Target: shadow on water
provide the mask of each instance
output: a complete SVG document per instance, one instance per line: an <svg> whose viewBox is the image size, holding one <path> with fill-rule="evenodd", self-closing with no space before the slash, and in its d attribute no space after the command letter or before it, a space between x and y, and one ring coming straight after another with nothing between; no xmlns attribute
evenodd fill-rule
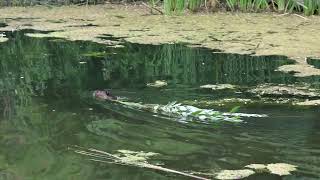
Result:
<svg viewBox="0 0 320 180"><path fill-rule="evenodd" d="M220 123L207 125L195 124L183 124L173 121L164 120L142 112L131 112L123 115L84 101L82 94L95 89L110 88L115 93L137 102L166 104L171 101L189 100L202 97L215 98L216 94L210 94L198 90L199 85L223 83L245 86L252 86L264 83L273 83L290 84L301 81L312 82L312 78L301 79L276 71L276 67L293 62L282 56L260 57L219 53L200 48L190 48L180 44L166 45L142 45L123 42L124 48L114 48L88 42L71 42L53 38L45 39L25 37L22 31L7 35L10 40L0 44L0 145L0 178L15 179L27 177L33 179L177 179L181 177L130 167L107 164L93 163L74 153L67 151L67 147L74 144L113 152L119 149L128 149L138 151L150 151L162 154L151 162L164 163L166 167L181 170L208 171L218 171L222 169L238 169L248 164L285 162L298 165L301 169L292 177L296 178L319 177L320 148L319 135L320 122L318 120L319 112L312 110L293 110L289 108L267 108L253 109L262 113L273 114L272 118L258 119L249 119L244 124ZM147 88L145 84L160 79L167 80L168 86L161 89Z"/></svg>
<svg viewBox="0 0 320 180"><path fill-rule="evenodd" d="M5 23L1 23L0 21L0 27L6 27L8 25Z"/></svg>

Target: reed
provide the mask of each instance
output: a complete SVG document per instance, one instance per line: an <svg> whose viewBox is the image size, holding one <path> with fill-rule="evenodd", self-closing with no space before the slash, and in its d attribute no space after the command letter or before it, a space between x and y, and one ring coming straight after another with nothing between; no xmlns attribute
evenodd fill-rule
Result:
<svg viewBox="0 0 320 180"><path fill-rule="evenodd" d="M269 7L269 5L267 1L265 0L254 0L253 4L252 9L255 9L256 11L268 9Z"/></svg>
<svg viewBox="0 0 320 180"><path fill-rule="evenodd" d="M185 10L186 8L186 4L185 0L164 0L163 2L164 6L165 14L169 15L174 14L179 14Z"/></svg>
<svg viewBox="0 0 320 180"><path fill-rule="evenodd" d="M275 11L281 13L303 13L307 16L314 15L320 15L320 0L215 0L219 5L219 6L231 11L254 12L258 12L268 10L270 6ZM45 5L58 5L81 4L85 3L88 4L96 4L103 3L110 0L72 0L74 1L66 0L0 0L0 6L22 6ZM210 0L160 0L157 2L162 2L165 14L171 15L172 14L180 14L186 9L193 11L197 11L200 7L205 7ZM149 1L151 7L154 7L156 3L155 0L141 0L144 1ZM132 2L134 0L128 0L128 2Z"/></svg>
<svg viewBox="0 0 320 180"><path fill-rule="evenodd" d="M312 15L316 13L316 12L319 13L319 9L320 1L318 0L304 0L304 5L303 10L304 8L304 14L308 16L308 15Z"/></svg>
<svg viewBox="0 0 320 180"><path fill-rule="evenodd" d="M226 3L228 4L226 4L228 8L232 11L235 11L237 4L238 0L226 0Z"/></svg>
<svg viewBox="0 0 320 180"><path fill-rule="evenodd" d="M201 1L203 0L189 0L188 3L188 8L193 11L195 11L199 9L203 2Z"/></svg>
<svg viewBox="0 0 320 180"><path fill-rule="evenodd" d="M234 11L240 10L241 11L245 12L258 11L265 10L269 9L269 6L272 6L274 10L280 13L295 13L304 12L304 14L308 16L310 15L319 14L320 10L320 1L318 0L270 0L272 1L266 0L225 0L225 5L229 10Z"/></svg>

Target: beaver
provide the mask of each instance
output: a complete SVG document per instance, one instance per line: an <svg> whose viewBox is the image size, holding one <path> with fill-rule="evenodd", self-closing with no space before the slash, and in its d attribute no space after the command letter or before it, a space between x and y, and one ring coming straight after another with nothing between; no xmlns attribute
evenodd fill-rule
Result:
<svg viewBox="0 0 320 180"><path fill-rule="evenodd" d="M105 89L106 90L95 90L93 93L93 97L99 100L105 100L114 101L118 99L116 96L112 95L110 91Z"/></svg>

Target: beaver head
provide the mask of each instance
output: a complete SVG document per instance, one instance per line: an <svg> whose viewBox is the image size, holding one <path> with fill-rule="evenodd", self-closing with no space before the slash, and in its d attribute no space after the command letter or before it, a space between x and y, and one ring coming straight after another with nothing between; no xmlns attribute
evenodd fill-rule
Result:
<svg viewBox="0 0 320 180"><path fill-rule="evenodd" d="M96 90L93 92L93 96L97 99L102 100L117 100L117 97L112 95L110 91L106 90Z"/></svg>

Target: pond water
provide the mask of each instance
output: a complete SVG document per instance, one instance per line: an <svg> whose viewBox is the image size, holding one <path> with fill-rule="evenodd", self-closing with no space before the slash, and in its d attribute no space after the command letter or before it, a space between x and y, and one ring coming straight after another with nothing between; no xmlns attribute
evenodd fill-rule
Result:
<svg viewBox="0 0 320 180"><path fill-rule="evenodd" d="M219 91L203 90L198 87L207 84L231 84L246 88L266 83L291 84L298 82L309 82L315 87L319 87L319 77L299 78L274 70L280 66L294 62L282 56L256 57L223 53L200 48L189 48L182 44L144 45L122 42L123 48L108 47L90 42L72 42L50 38L32 38L24 35L26 31L6 34L10 41L0 44L0 112L0 179L174 179L187 179L182 176L140 168L94 162L85 157L68 150L69 146L77 145L88 148L93 148L113 153L117 150L122 149L161 153L149 162L182 171L217 172L224 169L241 169L246 165L254 163L288 163L298 166L298 171L282 179L320 179L320 108L299 108L290 106L268 105L261 103L254 106L240 108L239 112L248 113L268 114L266 118L242 118L245 122L235 123L222 121L206 123L182 123L178 121L156 117L150 112L138 111L119 106L104 106L82 95L96 89L111 89L114 95L125 97L128 101L146 103L166 104L174 101L181 102L199 100L214 100L224 98L247 98L249 94L225 90ZM167 80L168 86L160 88L147 87L146 84L157 80ZM264 173L247 179L281 179L281 177ZM210 108L228 112L231 108L212 105Z"/></svg>

